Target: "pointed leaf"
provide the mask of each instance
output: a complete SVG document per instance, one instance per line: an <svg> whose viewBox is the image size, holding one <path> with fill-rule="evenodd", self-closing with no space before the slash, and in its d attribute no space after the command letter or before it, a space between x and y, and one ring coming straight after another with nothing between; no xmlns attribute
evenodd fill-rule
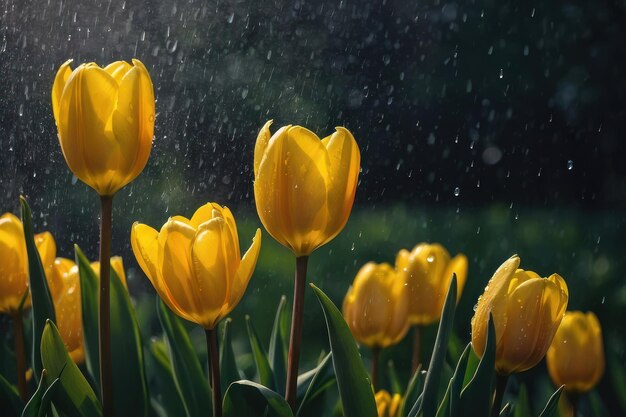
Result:
<svg viewBox="0 0 626 417"><path fill-rule="evenodd" d="M85 356L85 362L87 369L93 380L97 389L100 390L99 346L99 314L98 310L99 302L98 298L99 290L99 280L92 268L89 261L79 247L75 244L75 262L78 267L81 292L81 304L84 348Z"/></svg>
<svg viewBox="0 0 626 417"><path fill-rule="evenodd" d="M458 362L453 376L450 382L449 412L451 416L457 416L461 393L463 386L464 377L471 348L471 344L468 344L461 355Z"/></svg>
<svg viewBox="0 0 626 417"><path fill-rule="evenodd" d="M258 336L249 316L246 316L246 323L248 335L259 380L261 384L271 389L275 389L276 383L269 361L267 353L263 348L261 344Z"/></svg>
<svg viewBox="0 0 626 417"><path fill-rule="evenodd" d="M37 389L26 405L21 416L24 417L45 417L50 409L52 397L60 383L60 379L58 377L49 384L49 379L47 376L47 371L44 369L41 376Z"/></svg>
<svg viewBox="0 0 626 417"><path fill-rule="evenodd" d="M449 336L451 332L456 306L457 280L455 275L453 275L448 291L444 305L432 354L429 367L424 384L424 390L422 394L422 401L419 407L414 406L408 416L416 416L422 413L425 416L432 416L436 415L439 400L437 394L444 365Z"/></svg>
<svg viewBox="0 0 626 417"><path fill-rule="evenodd" d="M232 346L232 340L230 328L233 319L228 318L223 321L223 335L222 342L220 346L220 374L221 386L226 389L233 382L242 379L237 366Z"/></svg>
<svg viewBox="0 0 626 417"><path fill-rule="evenodd" d="M399 417L406 417L411 409L417 402L422 390L424 374L421 370L423 366L420 364L410 380L402 399L398 414Z"/></svg>
<svg viewBox="0 0 626 417"><path fill-rule="evenodd" d="M558 408L559 400L563 391L565 386L563 385L555 391L549 399L545 407L539 417L557 417L558 413Z"/></svg>
<svg viewBox="0 0 626 417"><path fill-rule="evenodd" d="M41 346L41 339L44 328L48 319L56 321L54 307L48 286L44 270L34 239L34 234L31 211L24 197L20 196L22 220L28 258L29 284L29 288L31 295L33 337L31 362L35 376L38 378L43 369L40 350Z"/></svg>
<svg viewBox="0 0 626 417"><path fill-rule="evenodd" d="M243 380L232 383L225 394L223 411L224 417L293 417L292 411L282 396L264 386L251 381Z"/></svg>
<svg viewBox="0 0 626 417"><path fill-rule="evenodd" d="M207 377L204 373L187 333L181 321L159 298L157 312L166 337L176 384L179 388L190 417L205 416L211 408L210 391Z"/></svg>
<svg viewBox="0 0 626 417"><path fill-rule="evenodd" d="M333 372L332 374L331 360L331 356L330 352L314 370L315 371L312 379L304 395L300 401L298 410L295 416L299 416L307 406L307 405L320 395L327 389L335 383Z"/></svg>
<svg viewBox="0 0 626 417"><path fill-rule="evenodd" d="M95 393L76 365L69 356L59 333L53 322L48 320L42 335L41 346L41 361L48 373L48 377L51 381L60 378L60 386L52 394L52 400L55 406L69 417L96 416L102 416L102 410Z"/></svg>
<svg viewBox="0 0 626 417"><path fill-rule="evenodd" d="M286 297L282 296L279 303L275 317L271 333L268 357L270 366L274 375L279 393L284 395L286 384L287 352L287 334L283 332L285 328L281 324L288 320L286 304Z"/></svg>
<svg viewBox="0 0 626 417"><path fill-rule="evenodd" d="M145 417L149 410L149 397L144 365L142 341L133 307L127 290L113 268L111 268L110 285L111 348L113 381L124 381L124 383L113 384L113 402L115 415Z"/></svg>
<svg viewBox="0 0 626 417"><path fill-rule="evenodd" d="M341 313L328 297L315 285L311 285L322 307L326 322L332 354L333 365L345 417L353 417L376 416L377 412L372 385L368 374L364 366L355 341Z"/></svg>
<svg viewBox="0 0 626 417"><path fill-rule="evenodd" d="M490 313L488 321L488 327L486 345L485 350L473 377L463 389L459 406L460 415L470 417L476 415L488 415L491 409L490 405L492 397L492 391L494 376L496 350L495 335L495 327Z"/></svg>

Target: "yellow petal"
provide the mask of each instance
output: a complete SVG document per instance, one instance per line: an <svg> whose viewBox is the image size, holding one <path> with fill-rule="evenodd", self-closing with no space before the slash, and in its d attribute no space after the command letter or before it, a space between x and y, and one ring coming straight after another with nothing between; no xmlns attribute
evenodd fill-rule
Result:
<svg viewBox="0 0 626 417"><path fill-rule="evenodd" d="M261 230L257 229L251 245L242 258L236 273L235 278L232 284L227 305L225 311L222 312L222 316L229 314L239 302L243 296L254 271L261 247Z"/></svg>
<svg viewBox="0 0 626 417"><path fill-rule="evenodd" d="M104 70L112 76L119 85L123 77L132 67L131 65L124 61L117 61L105 66Z"/></svg>
<svg viewBox="0 0 626 417"><path fill-rule="evenodd" d="M255 178L257 177L260 164L265 154L265 151L269 143L271 136L270 127L274 120L269 120L260 130L255 143L254 156L254 172Z"/></svg>
<svg viewBox="0 0 626 417"><path fill-rule="evenodd" d="M128 288L127 283L125 271L123 263L123 259L119 256L114 256L110 258L110 260L111 266L124 286L124 287Z"/></svg>
<svg viewBox="0 0 626 417"><path fill-rule="evenodd" d="M282 244L289 248L298 256L308 255L326 240L325 230L328 217L327 202L327 186L329 178L328 168L329 164L328 154L318 137L313 133L299 126L281 128L270 140L260 164L254 185L257 210L262 222L269 233Z"/></svg>
<svg viewBox="0 0 626 417"><path fill-rule="evenodd" d="M52 89L52 106L54 118L57 125L59 124L59 116L60 102L62 95L63 91L70 76L72 72L70 65L73 60L70 59L63 63L60 67L56 74Z"/></svg>
<svg viewBox="0 0 626 417"><path fill-rule="evenodd" d="M118 143L113 137L111 116L118 97L118 86L114 79L102 69L94 65L86 65L82 64L74 71L69 78L60 101L59 119L57 122L61 147L68 166L77 177L92 187L101 195L112 195L116 190L117 174L116 170L119 165L120 151Z"/></svg>
<svg viewBox="0 0 626 417"><path fill-rule="evenodd" d="M56 258L51 268L46 271L46 276L51 295L54 300L58 298L66 289L68 287L74 283L68 278L72 269L76 267L74 261L66 258ZM76 274L76 279L78 279L78 274Z"/></svg>
<svg viewBox="0 0 626 417"><path fill-rule="evenodd" d="M10 314L16 312L18 308L22 298L28 287L28 271L26 250L22 223L17 217L10 213L6 213L0 217L0 313L6 313ZM30 304L27 300L26 307Z"/></svg>
<svg viewBox="0 0 626 417"><path fill-rule="evenodd" d="M50 232L42 232L34 236L35 243L39 253L43 267L46 268L51 267L55 260L56 254L56 244L54 238Z"/></svg>
<svg viewBox="0 0 626 417"><path fill-rule="evenodd" d="M196 210L189 222L191 226L197 229L203 223L208 221L213 218L213 212L219 205L212 203L207 203Z"/></svg>
<svg viewBox="0 0 626 417"><path fill-rule="evenodd" d="M446 293L449 286L453 274L456 274L457 280L457 304L460 298L467 278L468 262L467 257L463 254L458 254L453 258L452 258L446 267L445 271L441 280L445 283L444 286Z"/></svg>
<svg viewBox="0 0 626 417"><path fill-rule="evenodd" d="M360 152L357 144L352 134L346 129L342 127L337 127L336 132L322 141L327 150L330 162L329 170L328 201L329 220L326 229L325 243L333 239L344 227L349 217L353 205L360 167Z"/></svg>
<svg viewBox="0 0 626 417"><path fill-rule="evenodd" d="M149 226L135 222L131 229L131 246L136 259L140 267L156 289L161 286L158 280L157 268L158 254L158 232Z"/></svg>

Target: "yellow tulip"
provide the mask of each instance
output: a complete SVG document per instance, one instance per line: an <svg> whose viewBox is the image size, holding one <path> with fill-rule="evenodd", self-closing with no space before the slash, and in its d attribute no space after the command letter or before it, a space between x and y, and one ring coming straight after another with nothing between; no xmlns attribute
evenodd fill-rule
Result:
<svg viewBox="0 0 626 417"><path fill-rule="evenodd" d="M385 390L379 390L375 395L376 406L377 406L378 417L395 417L397 416L401 401L401 395L396 393L392 396L390 393Z"/></svg>
<svg viewBox="0 0 626 417"><path fill-rule="evenodd" d="M58 330L70 356L75 363L83 363L84 357L81 299L81 292L78 267L72 260L64 258L56 258L53 263L48 269L47 278L53 300Z"/></svg>
<svg viewBox="0 0 626 417"><path fill-rule="evenodd" d="M488 318L491 311L496 333L496 370L502 376L532 368L544 357L564 315L568 301L568 288L561 275L553 274L547 278L542 278L534 272L518 269L520 262L519 256L513 256L503 263L496 271L479 299L472 322L472 345L474 350L480 357L484 353Z"/></svg>
<svg viewBox="0 0 626 417"><path fill-rule="evenodd" d="M214 203L209 203L199 208L190 220L181 216L174 216L164 224L159 232L147 225L136 223L132 226L131 237L132 249L140 266L149 279L163 301L178 315L207 329L213 329L219 321L231 312L243 296L256 264L261 244L261 233L258 228L250 248L241 259L238 236L235 221L229 209Z"/></svg>
<svg viewBox="0 0 626 417"><path fill-rule="evenodd" d="M397 343L405 336L409 328L408 314L409 308L408 292L405 287L405 283L389 264L377 264L370 261L360 269L346 295L343 304L343 315L355 338L358 342L372 348L384 348Z"/></svg>
<svg viewBox="0 0 626 417"><path fill-rule="evenodd" d="M261 130L256 141L254 156L254 189L256 205L259 216L268 233L297 256L306 256L335 237L345 226L353 205L360 166L360 151L352 134L344 127L337 127L336 132L322 140L314 133L300 126L284 126L271 136L269 128L273 121L268 121Z"/></svg>
<svg viewBox="0 0 626 417"><path fill-rule="evenodd" d="M119 256L112 256L110 259L111 266L116 273L123 285L127 288L127 284L125 271L122 258ZM100 261L95 261L90 264L97 277L99 278L100 270Z"/></svg>
<svg viewBox="0 0 626 417"><path fill-rule="evenodd" d="M601 326L594 312L583 313L579 311L566 312L546 356L547 365L550 377L557 386L564 385L567 391L580 394L591 390L598 382L604 373L605 362Z"/></svg>
<svg viewBox="0 0 626 417"><path fill-rule="evenodd" d="M0 217L0 313L7 314L16 314L22 299L29 285L28 274L28 261L24 234L22 222L17 217L10 213L6 213ZM56 246L52 236L48 231L35 235L35 240L43 266L48 265L53 262L56 251ZM30 295L24 302L24 308L28 308L30 304Z"/></svg>
<svg viewBox="0 0 626 417"><path fill-rule="evenodd" d="M432 244L422 243L415 246L411 252L403 249L396 255L396 270L401 274L405 275L405 279L408 285L409 301L409 320L412 325L428 325L440 319L445 299L453 274L456 273L457 279L457 303L461 295L467 276L468 261L464 254L457 254L452 260L449 253L441 244Z"/></svg>
<svg viewBox="0 0 626 417"><path fill-rule="evenodd" d="M132 65L123 61L114 62L103 68L93 63L82 64L73 71L70 67L71 59L59 67L52 89L52 106L62 152L71 171L81 180L97 191L102 196L111 196L139 175L146 165L150 153L153 136L155 111L153 87L148 71L140 61L135 59Z"/></svg>

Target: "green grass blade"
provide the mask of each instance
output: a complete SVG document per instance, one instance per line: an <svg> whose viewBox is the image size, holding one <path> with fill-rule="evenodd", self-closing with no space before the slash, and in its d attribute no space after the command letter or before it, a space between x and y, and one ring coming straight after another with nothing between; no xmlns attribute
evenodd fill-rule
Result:
<svg viewBox="0 0 626 417"><path fill-rule="evenodd" d="M276 382L269 361L268 355L261 345L258 335L253 325L249 316L246 316L246 323L248 335L259 380L261 384L273 390L276 386Z"/></svg>

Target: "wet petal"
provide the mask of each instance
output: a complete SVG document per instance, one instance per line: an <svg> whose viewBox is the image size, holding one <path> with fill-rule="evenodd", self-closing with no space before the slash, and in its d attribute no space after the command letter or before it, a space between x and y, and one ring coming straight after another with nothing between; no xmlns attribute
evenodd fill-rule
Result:
<svg viewBox="0 0 626 417"><path fill-rule="evenodd" d="M231 312L239 302L243 296L254 271L261 247L261 230L257 229L251 245L241 260L231 287L228 302L226 307L222 314L224 316Z"/></svg>

